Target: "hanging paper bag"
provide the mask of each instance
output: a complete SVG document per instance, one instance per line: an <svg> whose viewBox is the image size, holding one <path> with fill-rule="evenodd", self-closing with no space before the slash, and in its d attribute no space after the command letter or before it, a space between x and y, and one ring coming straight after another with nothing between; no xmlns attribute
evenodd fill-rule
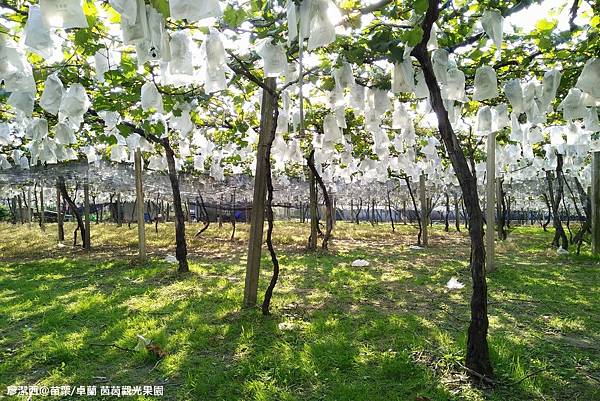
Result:
<svg viewBox="0 0 600 401"><path fill-rule="evenodd" d="M432 60L434 73L438 82L442 84L446 84L447 80L447 74L449 61L448 58L448 52L443 49L437 49L432 52Z"/></svg>
<svg viewBox="0 0 600 401"><path fill-rule="evenodd" d="M26 129L25 133L25 137L30 139L34 141L40 140L46 138L48 134L48 123L46 119L34 117L30 122Z"/></svg>
<svg viewBox="0 0 600 401"><path fill-rule="evenodd" d="M170 55L171 59L169 63L169 73L174 74L193 75L192 50L192 42L189 31L184 30L182 31L177 31L171 35L170 48Z"/></svg>
<svg viewBox="0 0 600 401"><path fill-rule="evenodd" d="M555 98L557 91L559 87L562 75L560 71L553 69L545 73L543 79L543 87L541 107L541 111L545 111Z"/></svg>
<svg viewBox="0 0 600 401"><path fill-rule="evenodd" d="M498 131L505 127L509 126L510 124L507 105L504 103L502 103L497 105L492 108L492 117L493 115L492 127L493 131Z"/></svg>
<svg viewBox="0 0 600 401"><path fill-rule="evenodd" d="M424 72L420 69L419 69L416 74L416 80L415 95L417 99L421 99L429 97L429 90L425 81Z"/></svg>
<svg viewBox="0 0 600 401"><path fill-rule="evenodd" d="M596 132L600 131L600 124L599 122L597 108L595 107L589 107L588 109L587 107L587 112L583 122L584 122L585 130L588 131L592 132Z"/></svg>
<svg viewBox="0 0 600 401"><path fill-rule="evenodd" d="M135 25L137 18L137 0L109 0L109 4L121 15L121 19L130 25Z"/></svg>
<svg viewBox="0 0 600 401"><path fill-rule="evenodd" d="M476 70L475 79L475 85L473 97L473 100L477 101L481 101L494 98L498 96L497 81L495 70L489 66L481 66Z"/></svg>
<svg viewBox="0 0 600 401"><path fill-rule="evenodd" d="M163 113L163 102L162 97L157 88L155 84L151 82L146 82L141 89L141 106L144 111L148 111L154 109L159 113Z"/></svg>
<svg viewBox="0 0 600 401"><path fill-rule="evenodd" d="M83 116L87 111L90 106L90 102L84 87L80 84L76 83L71 85L63 95L59 109L59 121L64 122L68 120L70 126L74 129L78 129L80 124L83 122Z"/></svg>
<svg viewBox="0 0 600 401"><path fill-rule="evenodd" d="M284 73L287 67L287 59L284 48L279 45L273 45L270 38L265 38L258 43L256 47L256 53L262 58L264 65L264 75L267 77L276 77Z"/></svg>
<svg viewBox="0 0 600 401"><path fill-rule="evenodd" d="M169 0L170 17L174 19L186 19L189 21L196 21L208 18L217 18L224 15L218 0Z"/></svg>
<svg viewBox="0 0 600 401"><path fill-rule="evenodd" d="M481 23L486 34L494 43L497 50L498 55L501 49L503 31L503 23L504 19L499 11L495 9L485 10L481 19Z"/></svg>
<svg viewBox="0 0 600 401"><path fill-rule="evenodd" d="M583 100L582 96L583 94L581 90L577 88L571 88L566 96L556 109L559 111L563 110L563 120L570 121L576 119L583 118L587 115L587 111L583 104L582 100Z"/></svg>
<svg viewBox="0 0 600 401"><path fill-rule="evenodd" d="M513 112L520 113L524 111L523 100L523 92L521 84L519 80L515 79L511 79L505 83L504 88L505 95L509 101L512 107Z"/></svg>
<svg viewBox="0 0 600 401"><path fill-rule="evenodd" d="M477 121L476 125L475 130L478 135L483 136L487 135L492 129L492 114L490 106L484 106L480 107L477 113Z"/></svg>
<svg viewBox="0 0 600 401"><path fill-rule="evenodd" d="M88 26L87 20L83 10L82 0L40 0L40 7L43 18L47 26L66 29L73 28L87 28Z"/></svg>
<svg viewBox="0 0 600 401"><path fill-rule="evenodd" d="M447 80L446 93L447 99L462 102L466 102L465 85L465 77L464 73L460 70L455 67L451 68L447 71Z"/></svg>
<svg viewBox="0 0 600 401"><path fill-rule="evenodd" d="M35 93L26 91L13 91L7 100L7 103L27 117L31 117L33 111L35 99Z"/></svg>
<svg viewBox="0 0 600 401"><path fill-rule="evenodd" d="M411 58L409 56L400 63L394 64L392 75L392 90L395 94L403 92L412 93L415 88L414 71Z"/></svg>
<svg viewBox="0 0 600 401"><path fill-rule="evenodd" d="M580 75L575 86L598 100L600 97L600 58L592 58L586 62Z"/></svg>
<svg viewBox="0 0 600 401"><path fill-rule="evenodd" d="M54 41L49 28L44 21L39 6L37 5L31 5L29 8L27 21L24 29L25 33L25 39L24 44L30 49L41 56L45 59L51 58L53 53Z"/></svg>
<svg viewBox="0 0 600 401"><path fill-rule="evenodd" d="M330 15L329 8L336 9L335 5L328 0L313 0L313 14L310 25L310 34L307 47L308 52L321 47L326 46L334 41L336 36L335 31L335 27L329 17Z"/></svg>
<svg viewBox="0 0 600 401"><path fill-rule="evenodd" d="M122 19L121 24L123 43L126 44L135 44L139 42L149 40L149 31L146 6L144 0L126 0L129 1L136 1L137 3L136 8L137 12L135 20L133 23L128 20Z"/></svg>
<svg viewBox="0 0 600 401"><path fill-rule="evenodd" d="M54 136L56 143L60 144L65 145L75 144L77 140L75 136L74 131L67 125L62 123L58 123L55 128L55 136Z"/></svg>

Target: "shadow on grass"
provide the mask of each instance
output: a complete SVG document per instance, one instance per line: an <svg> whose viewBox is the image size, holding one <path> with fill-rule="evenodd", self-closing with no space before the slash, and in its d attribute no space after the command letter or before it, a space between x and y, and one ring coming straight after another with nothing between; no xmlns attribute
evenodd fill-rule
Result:
<svg viewBox="0 0 600 401"><path fill-rule="evenodd" d="M0 270L0 307L7 318L0 323L0 384L86 385L91 384L135 385L156 384L165 385L165 399L230 400L478 400L571 399L568 395L579 394L581 400L599 398L592 378L599 374L597 351L564 342L564 337L597 340L598 326L593 317L600 311L593 300L600 280L597 274L584 275L589 259L580 266L568 269L569 260L549 260L540 247L544 234L513 233L517 247L499 255L500 269L490 277L490 343L500 386L484 392L469 385L457 364L462 360L469 314L468 289L452 292L443 287L452 275L467 284L471 281L465 260L469 250L462 235L445 240L434 232L431 246L425 251L408 250L413 231L383 238L374 235L362 245L350 235L339 237L332 256L281 252L282 276L274 295L274 316L262 317L257 309L240 310L244 272L243 262L200 257L193 262L191 275L176 275L173 266L156 260L143 267L92 257L3 264ZM159 362L146 350L134 351L139 333L167 350L168 356ZM265 286L270 274L270 264L265 257L260 281ZM359 258L370 260L370 267L351 268L352 260Z"/></svg>

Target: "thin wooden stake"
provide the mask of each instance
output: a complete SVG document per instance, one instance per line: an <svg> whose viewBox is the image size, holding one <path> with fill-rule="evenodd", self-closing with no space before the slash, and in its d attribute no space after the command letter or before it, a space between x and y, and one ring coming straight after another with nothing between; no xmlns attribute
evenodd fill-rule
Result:
<svg viewBox="0 0 600 401"><path fill-rule="evenodd" d="M143 181L142 174L142 164L141 151L138 149L135 153L134 158L136 188L136 203L138 234L139 258L142 260L146 259L146 249L145 230L144 207Z"/></svg>

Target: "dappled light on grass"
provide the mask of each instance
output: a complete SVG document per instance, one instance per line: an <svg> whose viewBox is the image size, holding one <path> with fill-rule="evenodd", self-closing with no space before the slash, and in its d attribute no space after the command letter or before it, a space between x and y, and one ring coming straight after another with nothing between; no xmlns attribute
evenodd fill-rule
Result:
<svg viewBox="0 0 600 401"><path fill-rule="evenodd" d="M0 323L0 383L4 383L159 384L166 386L164 399L361 400L482 400L567 399L576 393L585 400L599 399L600 355L599 291L600 279L598 260L546 252L550 235L537 229L517 228L510 235L508 241L498 244L498 271L488 277L490 292L490 345L498 383L494 389L473 387L462 368L469 315L470 275L468 268L468 238L462 233L446 233L434 225L428 249L412 250L416 232L413 226L398 226L394 234L387 225L337 223L330 253L307 254L304 249L308 232L306 224L277 222L274 241L281 255L282 275L273 299L273 316L263 317L256 309L241 309L244 280L246 224L238 225L236 242L229 241L230 227L213 225L199 238L191 241L191 273L178 275L174 266L163 261L165 254L174 251L172 225L159 225L159 235L148 229L150 261L142 265L128 262L135 256L134 227L93 226L91 254L69 247L57 248L52 224L43 237L36 228L12 227L11 236L3 238L0 272L0 306L6 319ZM151 340L167 353L161 361L146 349L135 350L139 334ZM265 256L261 276L261 296L269 278L270 262ZM466 287L450 290L445 285L452 276ZM369 267L351 267L355 259L369 260ZM9 232L8 226L1 226L0 236Z"/></svg>

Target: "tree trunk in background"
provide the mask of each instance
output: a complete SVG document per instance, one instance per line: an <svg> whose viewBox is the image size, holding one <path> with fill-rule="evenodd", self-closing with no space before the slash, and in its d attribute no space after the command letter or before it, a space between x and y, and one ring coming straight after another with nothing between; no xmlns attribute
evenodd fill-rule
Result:
<svg viewBox="0 0 600 401"><path fill-rule="evenodd" d="M60 191L62 197L67 203L72 212L76 219L82 242L85 247L86 239L85 226L81 215L77 209L76 205L69 195L66 186L65 180L62 176L58 178L58 187Z"/></svg>
<svg viewBox="0 0 600 401"><path fill-rule="evenodd" d="M23 206L21 198L21 195L17 195L18 205L20 222L23 226L24 222L23 211Z"/></svg>
<svg viewBox="0 0 600 401"><path fill-rule="evenodd" d="M460 218L459 201L456 196L455 194L454 197L454 201L455 209L454 207L455 219L455 223L456 231L459 232L460 232Z"/></svg>
<svg viewBox="0 0 600 401"><path fill-rule="evenodd" d="M375 210L376 209L375 207L376 205L374 197L371 202L371 221L370 221L372 226L376 225L375 224L376 219Z"/></svg>
<svg viewBox="0 0 600 401"><path fill-rule="evenodd" d="M471 242L471 254L470 263L473 286L473 291L471 299L471 319L468 331L466 365L470 369L486 376L492 375L493 371L490 359L487 338L488 325L487 308L487 287L485 275L485 256L483 218L479 202L476 179L470 170L465 156L448 118L448 114L444 106L439 86L436 79L430 57L427 51L427 46L430 36L432 27L439 15L439 0L429 0L429 6L422 26L424 34L421 42L410 53L417 59L423 70L427 86L429 90L431 106L437 116L439 133L442 139L456 175L460 184L469 220L469 231Z"/></svg>
<svg viewBox="0 0 600 401"><path fill-rule="evenodd" d="M122 225L122 213L121 194L119 193L117 194L116 205L116 222L118 227L121 227Z"/></svg>
<svg viewBox="0 0 600 401"><path fill-rule="evenodd" d="M168 173L173 195L173 206L175 214L176 253L176 258L178 262L178 272L189 272L189 267L187 259L187 245L185 235L185 216L183 210L178 177L175 164L175 155L168 138L162 138L163 144L168 167Z"/></svg>
<svg viewBox="0 0 600 401"><path fill-rule="evenodd" d="M449 219L450 209L449 196L448 192L446 192L445 197L446 204L445 217L445 229L443 229L447 232L449 232Z"/></svg>
<svg viewBox="0 0 600 401"><path fill-rule="evenodd" d="M13 197L10 202L11 202L12 206L11 210L12 214L12 224L15 225L16 225L17 221L17 200L16 196L13 196Z"/></svg>

